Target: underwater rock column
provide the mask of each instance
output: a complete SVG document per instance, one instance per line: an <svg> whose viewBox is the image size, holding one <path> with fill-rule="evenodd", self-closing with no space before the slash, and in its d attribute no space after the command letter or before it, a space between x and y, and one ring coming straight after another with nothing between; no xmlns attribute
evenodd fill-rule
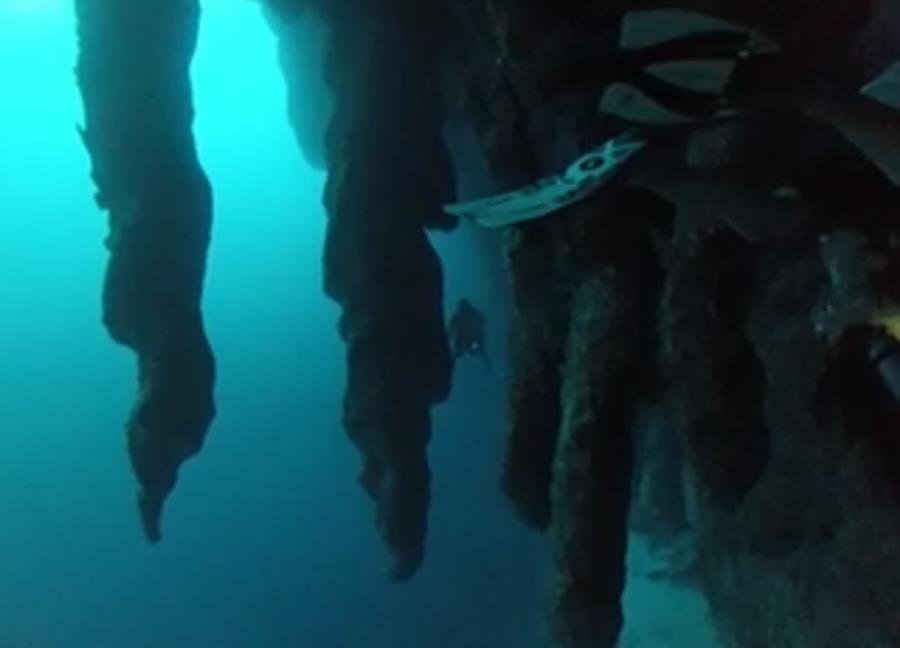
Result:
<svg viewBox="0 0 900 648"><path fill-rule="evenodd" d="M443 114L440 65L441 21L434 8L418 2L370 3L331 3L322 9L332 28L333 40L326 76L335 96L335 110L326 142L328 173L325 202L329 218L324 255L325 292L343 307L339 328L347 349L347 382L343 419L347 433L364 458L360 484L376 504L376 525L389 554L388 577L400 582L413 576L423 559L431 476L425 452L431 433L430 408L449 394L452 364L444 326L442 266L426 235L427 228L450 228L456 223L445 215L440 206L452 198L455 184L451 161L442 141Z"/></svg>
<svg viewBox="0 0 900 648"><path fill-rule="evenodd" d="M670 386L667 403L682 438L684 448L695 479L699 497L706 502L728 509L736 507L762 473L768 457L768 439L762 411L764 377L742 327L744 295L752 289L749 280L741 275L752 263L748 250L731 235L704 235L691 231L684 239L697 238L694 246L677 236L660 309L660 332L662 340L661 364Z"/></svg>
<svg viewBox="0 0 900 648"><path fill-rule="evenodd" d="M688 527L688 513L685 489L686 475L683 449L681 440L665 401L661 399L641 407L635 427L635 490L630 513L630 531L646 534L663 541L673 540Z"/></svg>
<svg viewBox="0 0 900 648"><path fill-rule="evenodd" d="M546 277L556 273L555 237L547 222L540 221L508 230L505 239L505 248L514 304L510 336L507 440L500 486L512 504L519 519L529 527L542 531L547 530L551 517L550 486L561 409L560 381L568 317L569 289L558 282L545 282Z"/></svg>
<svg viewBox="0 0 900 648"><path fill-rule="evenodd" d="M648 222L669 212L668 204L641 191L617 188L569 210L556 221L519 225L507 236L507 258L514 287L515 309L508 445L502 484L520 516L530 526L547 530L553 549L555 587L549 622L552 645L558 648L614 647L623 625L621 597L624 588L629 506L633 468L632 428L639 398L655 390L654 364L634 359L654 356L654 317L662 275Z"/></svg>
<svg viewBox="0 0 900 648"><path fill-rule="evenodd" d="M661 272L649 223L670 212L668 204L639 190L613 188L569 216L574 220L567 242L557 247L570 273L569 319L560 384L561 411L550 488L551 516L550 536L553 544L556 588L550 621L554 645L563 648L614 647L624 624L621 597L625 587L628 516L633 476L633 429L639 400L656 389L654 365L635 360L655 353L653 318L659 294Z"/></svg>
<svg viewBox="0 0 900 648"><path fill-rule="evenodd" d="M572 315L561 388L563 409L554 461L551 489L552 523L550 534L553 542L556 571L556 589L552 613L552 635L560 647L613 646L623 625L620 599L625 583L625 556L627 540L627 514L630 497L632 450L629 403L620 390L626 388L620 372L628 362L629 346L621 343L625 336L618 326L634 324L626 313L628 296L613 270L586 280L575 290L572 301Z"/></svg>
<svg viewBox="0 0 900 648"><path fill-rule="evenodd" d="M76 0L80 51L76 70L85 108L84 143L91 157L97 205L109 214L109 235L106 242L110 255L103 286L103 321L113 339L135 351L138 361L138 397L126 427L129 454L138 483L138 506L145 536L152 542L160 540L160 521L164 500L173 489L181 463L199 451L214 414L214 361L204 330L200 304L212 213L211 188L197 159L192 132L193 113L189 69L197 38L199 6L196 0L160 0L144 3L109 0Z"/></svg>
<svg viewBox="0 0 900 648"><path fill-rule="evenodd" d="M323 168L325 164L325 132L332 110L332 98L323 76L323 60L330 35L328 26L317 9L308 5L307 0L266 0L265 15L278 41L278 59L286 83L288 116L297 143L309 164L317 168Z"/></svg>

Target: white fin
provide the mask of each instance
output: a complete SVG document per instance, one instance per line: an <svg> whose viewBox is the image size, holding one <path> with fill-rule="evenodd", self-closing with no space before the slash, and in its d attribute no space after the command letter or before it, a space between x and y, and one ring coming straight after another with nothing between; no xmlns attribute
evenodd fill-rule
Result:
<svg viewBox="0 0 900 648"><path fill-rule="evenodd" d="M446 212L457 216L469 218L488 228L498 228L539 218L581 200L592 193L614 175L625 162L646 146L646 140L631 134L626 134L608 141L572 162L563 174L547 177L520 189L484 199L444 206Z"/></svg>
<svg viewBox="0 0 900 648"><path fill-rule="evenodd" d="M715 94L723 94L736 67L736 61L731 59L691 59L652 64L643 69L649 74L668 83L696 92Z"/></svg>
<svg viewBox="0 0 900 648"><path fill-rule="evenodd" d="M900 62L895 62L872 81L866 85L861 90L862 94L872 99L895 109L900 109Z"/></svg>
<svg viewBox="0 0 900 648"><path fill-rule="evenodd" d="M623 18L620 42L622 48L632 49L649 47L692 34L715 32L752 33L751 29L726 20L682 9L651 9L631 11L625 14Z"/></svg>
<svg viewBox="0 0 900 648"><path fill-rule="evenodd" d="M622 82L617 82L609 85L601 97L598 107L599 111L632 123L648 126L671 126L692 124L698 122L694 118L672 110L664 106L636 87Z"/></svg>
<svg viewBox="0 0 900 648"><path fill-rule="evenodd" d="M772 53L780 50L779 45L763 34L745 26L723 19L696 12L680 9L650 9L632 11L624 14L620 38L620 47L627 49L634 49L650 47L690 35L714 32L729 32L739 34L746 34L750 37L749 50L753 53Z"/></svg>

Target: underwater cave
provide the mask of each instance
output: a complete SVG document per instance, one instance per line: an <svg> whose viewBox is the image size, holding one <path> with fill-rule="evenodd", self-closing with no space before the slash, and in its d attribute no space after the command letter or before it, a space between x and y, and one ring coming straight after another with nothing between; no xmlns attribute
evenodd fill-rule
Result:
<svg viewBox="0 0 900 648"><path fill-rule="evenodd" d="M896 0L682 1L342 0L0 0L0 238L5 246L0 262L0 648L900 648L900 5Z"/></svg>

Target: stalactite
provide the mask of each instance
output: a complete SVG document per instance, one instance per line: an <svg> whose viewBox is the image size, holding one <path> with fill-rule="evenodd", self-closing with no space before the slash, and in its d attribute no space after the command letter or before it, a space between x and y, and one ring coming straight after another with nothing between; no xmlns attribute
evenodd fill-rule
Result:
<svg viewBox="0 0 900 648"><path fill-rule="evenodd" d="M330 29L317 8L307 4L306 0L267 0L265 7L267 17L278 39L279 62L286 81L288 117L297 143L309 163L318 168L325 168L325 131L333 109L331 94L325 83L323 72L324 58L330 36Z"/></svg>
<svg viewBox="0 0 900 648"><path fill-rule="evenodd" d="M667 220L667 203L638 190L617 190L570 211L565 218L551 224L537 223L518 227L508 235L507 254L513 285L516 331L513 335L513 370L507 455L504 466L503 486L523 520L534 527L547 530L553 545L556 584L550 622L554 645L567 648L614 645L623 623L620 599L625 583L625 558L632 464L631 428L639 397L654 393L654 365L634 363L632 357L654 354L654 315L661 273L652 236L653 222Z"/></svg>
<svg viewBox="0 0 900 648"><path fill-rule="evenodd" d="M561 282L543 282L548 270L556 274L555 241L547 224L538 222L506 232L505 250L514 306L510 338L510 380L508 390L507 450L503 465L501 482L503 490L512 503L519 517L529 526L542 531L548 527L551 518L550 487L554 450L556 446L562 402L559 388L565 332L568 322L568 287Z"/></svg>
<svg viewBox="0 0 900 648"><path fill-rule="evenodd" d="M328 216L324 261L326 293L343 307L339 331L347 346L348 381L344 404L344 423L348 434L364 458L360 483L376 504L376 524L389 553L388 573L393 580L407 580L423 560L431 477L425 452L431 433L430 408L449 394L452 365L444 327L442 268L425 232L429 228L451 229L455 223L442 212L441 205L453 196L454 184L452 165L442 139L441 20L434 10L414 2L400 2L380 7L338 3L321 7L334 35L326 75L337 102L325 146L329 176L325 200Z"/></svg>
<svg viewBox="0 0 900 648"><path fill-rule="evenodd" d="M85 108L84 143L90 154L98 206L109 213L108 262L103 291L103 321L113 339L135 351L138 361L138 398L127 425L128 450L138 483L138 504L145 535L151 541L159 540L163 503L175 484L180 465L199 450L214 414L213 392L214 360L204 332L200 303L213 204L210 187L196 157L191 128L193 115L189 69L198 30L199 8L196 0L167 0L143 4L102 0L77 0L79 51L77 73Z"/></svg>
<svg viewBox="0 0 900 648"><path fill-rule="evenodd" d="M761 474L768 458L768 432L763 420L762 403L765 378L742 329L742 305L752 288L747 278L747 269L753 264L746 245L733 234L708 235L682 226L684 239L676 240L660 310L660 330L662 341L662 362L669 387L667 403L682 438L700 494L708 503L733 508L737 506Z"/></svg>

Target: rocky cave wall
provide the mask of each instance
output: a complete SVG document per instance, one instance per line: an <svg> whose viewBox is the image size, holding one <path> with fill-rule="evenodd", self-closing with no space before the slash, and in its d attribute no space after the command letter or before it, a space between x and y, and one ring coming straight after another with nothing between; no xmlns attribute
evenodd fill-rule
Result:
<svg viewBox="0 0 900 648"><path fill-rule="evenodd" d="M549 535L556 569L548 626L551 644L562 647L613 646L620 631L629 510L653 511L642 524L659 534L692 528L699 556L691 573L709 597L724 636L735 646L887 646L900 644L900 520L897 507L898 411L873 351L893 343L880 318L896 306L900 194L894 183L900 112L868 103L857 90L900 55L884 27L893 0L840 3L695 0L678 6L738 21L780 43L779 62L751 86L744 118L687 128L659 139L608 186L570 208L504 231L504 248L513 304L507 453L500 484L524 524ZM492 184L502 189L533 181L622 129L597 113L597 98L620 71L613 64L623 12L669 4L565 0L557 3L269 0L292 102L301 101L310 79L304 73L297 21L314 9L331 31L323 73L334 100L304 124L302 107L292 109L299 144L328 170L324 291L343 308L339 332L348 348L344 424L363 461L359 484L372 499L392 579L410 579L424 557L429 494L430 409L449 395L452 365L445 332L442 269L426 233L455 227L441 206L454 199L454 166L443 137L448 120L473 132ZM83 136L92 160L98 206L110 213L109 262L104 289L104 321L114 339L137 352L139 391L127 433L146 536L158 541L161 510L182 462L199 450L213 414L214 367L199 308L212 205L210 189L194 152L188 69L200 16L196 0L137 3L77 0L80 47L78 78L87 110ZM653 410L665 424L640 425L640 412ZM829 47L809 46L809 33Z"/></svg>
<svg viewBox="0 0 900 648"><path fill-rule="evenodd" d="M776 40L784 50L777 69L759 85L746 119L698 129L661 143L595 197L543 221L515 226L507 234L508 261L515 302L508 454L502 484L525 522L551 534L558 577L550 620L555 646L610 646L621 625L624 495L632 476L640 485L636 507L657 512L644 526L655 531L692 527L699 555L692 575L706 591L726 639L734 646L886 646L899 644L897 573L897 406L869 355L879 314L896 308L896 237L900 213L896 161L887 150L900 131L898 114L860 98L859 88L897 58L897 41L879 36L886 3L756 3L684 2L677 5L748 24ZM535 8L499 2L466 4L464 25L471 28L468 111L499 177L537 176L555 171L560 143L577 142L583 151L607 135L610 124L596 117L597 98L612 78L616 28L624 11L663 3L559 3ZM644 475L632 474L634 451L623 439L648 403L665 409L668 424L652 430L651 447L686 455L680 470L658 457L644 457ZM653 502L639 500L682 488L686 497ZM828 51L808 45L808 33L829 44Z"/></svg>

